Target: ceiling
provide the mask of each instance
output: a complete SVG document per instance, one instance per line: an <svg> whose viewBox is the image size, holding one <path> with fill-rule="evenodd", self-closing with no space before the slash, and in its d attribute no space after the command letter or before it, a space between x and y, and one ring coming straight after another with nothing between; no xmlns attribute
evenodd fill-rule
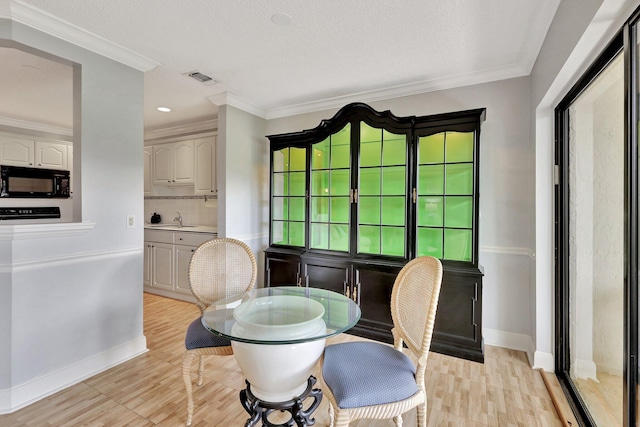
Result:
<svg viewBox="0 0 640 427"><path fill-rule="evenodd" d="M340 106L357 100L365 102L526 75L530 72L560 0L305 0L109 0L0 0L0 12L19 6L74 29L86 39L93 37L140 56L152 64L145 73L145 130L161 129L214 119L217 115L217 101L222 96L248 111L267 119ZM10 49L0 48L0 118L40 122L71 129L71 68ZM184 74L198 70L214 79L216 84L203 84ZM170 114L156 111L157 106L171 107Z"/></svg>

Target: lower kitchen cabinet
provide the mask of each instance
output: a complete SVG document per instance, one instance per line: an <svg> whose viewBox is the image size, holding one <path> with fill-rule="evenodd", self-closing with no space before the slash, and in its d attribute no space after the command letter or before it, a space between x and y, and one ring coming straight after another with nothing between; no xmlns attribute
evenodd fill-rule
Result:
<svg viewBox="0 0 640 427"><path fill-rule="evenodd" d="M393 342L391 331L393 324L390 310L391 294L394 282L404 264L377 260L366 260L350 259L287 249L267 248L265 260L265 286L289 286L296 285L327 289L347 295L359 304L362 313L360 321L348 333L389 343ZM484 360L482 333L482 271L476 268L462 267L443 263L444 272L435 327L431 347L432 351L480 362Z"/></svg>
<svg viewBox="0 0 640 427"><path fill-rule="evenodd" d="M161 230L145 230L144 257L144 291L181 300L195 302L190 289L188 278L189 266L192 254L199 245L216 237L213 233L181 232Z"/></svg>

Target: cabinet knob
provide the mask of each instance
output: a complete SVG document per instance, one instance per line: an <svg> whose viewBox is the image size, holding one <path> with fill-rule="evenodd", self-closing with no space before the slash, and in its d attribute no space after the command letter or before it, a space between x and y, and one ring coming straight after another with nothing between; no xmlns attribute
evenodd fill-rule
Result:
<svg viewBox="0 0 640 427"><path fill-rule="evenodd" d="M181 238L180 236L179 240L183 240L182 236Z"/></svg>

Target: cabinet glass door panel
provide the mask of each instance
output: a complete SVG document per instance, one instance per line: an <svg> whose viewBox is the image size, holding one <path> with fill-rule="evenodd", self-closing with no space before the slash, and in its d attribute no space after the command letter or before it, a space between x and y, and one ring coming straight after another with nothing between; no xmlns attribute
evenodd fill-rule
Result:
<svg viewBox="0 0 640 427"><path fill-rule="evenodd" d="M351 156L351 125L348 124L340 130L322 141L312 145L311 196L311 231L310 248L348 252L350 250L348 232L350 222Z"/></svg>
<svg viewBox="0 0 640 427"><path fill-rule="evenodd" d="M474 219L474 144L475 136L474 132L454 132L448 131L433 135L419 137L418 145L417 219L417 255L432 255L442 259L460 261L472 261L472 231Z"/></svg>
<svg viewBox="0 0 640 427"><path fill-rule="evenodd" d="M403 134L395 134L383 129L372 127L361 121L360 126L359 162L358 205L358 253L404 257L406 248L406 235L405 231L406 215L407 170L406 166L407 146L407 137Z"/></svg>
<svg viewBox="0 0 640 427"><path fill-rule="evenodd" d="M306 148L285 148L273 152L272 196L271 209L272 231L271 240L275 244L298 246L305 247L305 234L304 230L306 203Z"/></svg>

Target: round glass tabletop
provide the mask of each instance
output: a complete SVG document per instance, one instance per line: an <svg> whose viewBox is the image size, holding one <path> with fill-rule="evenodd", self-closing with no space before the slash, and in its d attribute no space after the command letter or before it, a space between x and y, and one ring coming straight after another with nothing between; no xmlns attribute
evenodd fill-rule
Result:
<svg viewBox="0 0 640 427"><path fill-rule="evenodd" d="M359 307L354 301L339 293L323 289L314 288L280 286L276 287L254 289L250 291L217 301L206 309L202 317L202 324L214 334L224 337L230 340L256 344L293 344L322 339L344 332L354 326L360 318L361 312Z"/></svg>

